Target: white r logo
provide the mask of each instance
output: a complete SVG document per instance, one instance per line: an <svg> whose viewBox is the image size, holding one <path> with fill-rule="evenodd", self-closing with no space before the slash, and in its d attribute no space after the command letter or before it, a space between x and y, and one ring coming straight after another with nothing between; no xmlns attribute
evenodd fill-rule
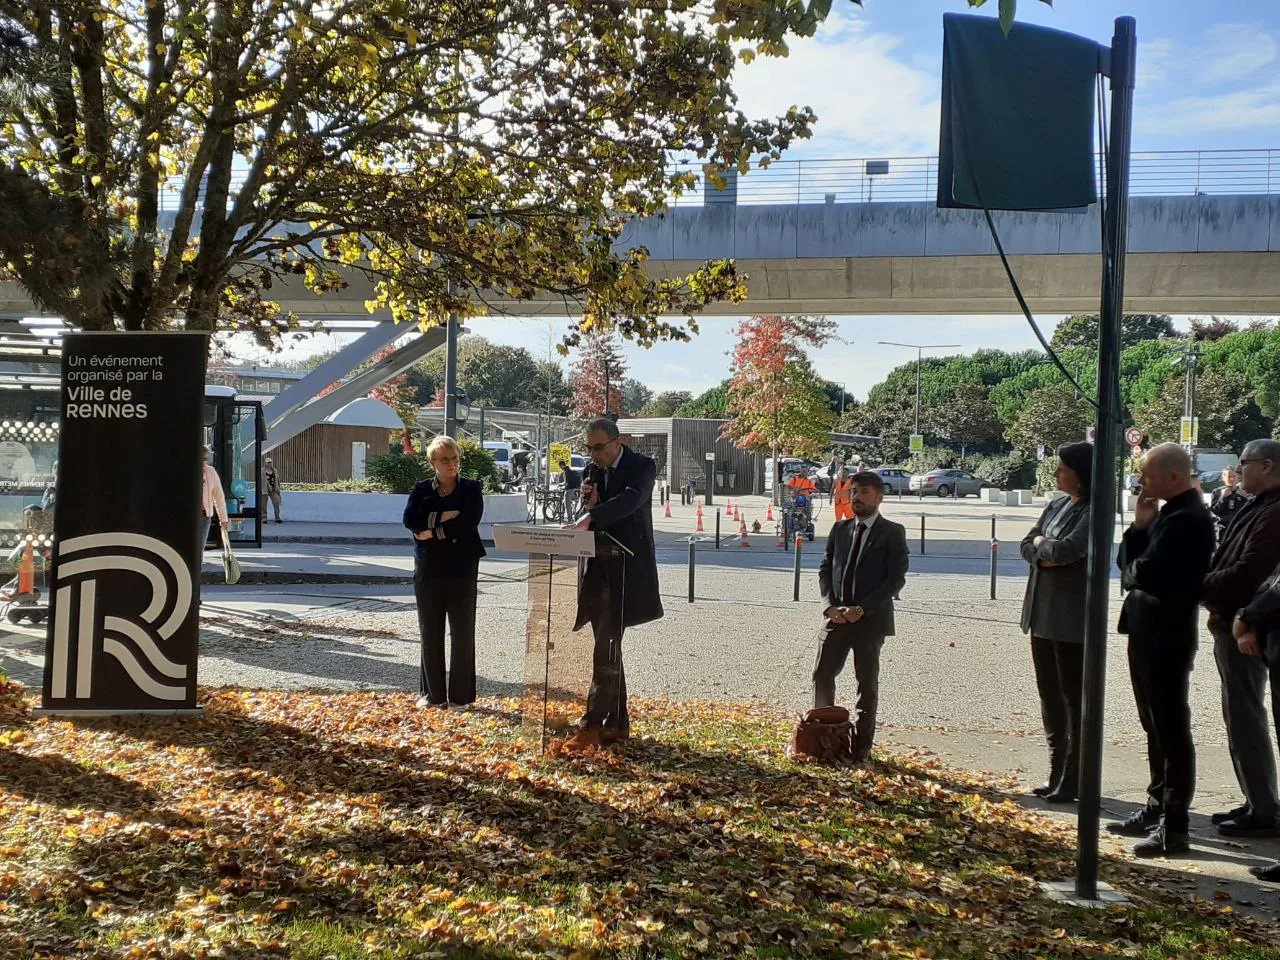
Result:
<svg viewBox="0 0 1280 960"><path fill-rule="evenodd" d="M54 699L66 699L73 648L75 663L75 699L88 699L92 693L94 636L97 619L97 578L90 575L108 571L127 570L144 576L151 584L151 601L136 620L109 615L102 617L102 651L116 659L140 691L156 699L182 701L186 696L187 667L167 659L160 646L172 636L189 616L193 601L192 573L177 551L162 541L138 534L118 532L75 537L59 544L55 593L52 679L51 692ZM151 559L133 554L101 552L121 548L144 552L167 566L177 587L171 596L163 568ZM155 680L143 666L144 659L156 673L181 683L176 685ZM78 605L79 616L73 630L72 616Z"/></svg>

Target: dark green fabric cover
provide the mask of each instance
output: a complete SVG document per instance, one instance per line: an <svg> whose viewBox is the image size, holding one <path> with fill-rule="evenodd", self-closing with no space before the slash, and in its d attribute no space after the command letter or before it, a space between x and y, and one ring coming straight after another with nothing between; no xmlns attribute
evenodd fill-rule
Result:
<svg viewBox="0 0 1280 960"><path fill-rule="evenodd" d="M938 206L1011 210L1045 210L1084 207L1096 201L1094 145L1095 89L1100 47L1093 40L1017 21L1006 38L996 18L948 13L945 17Z"/></svg>

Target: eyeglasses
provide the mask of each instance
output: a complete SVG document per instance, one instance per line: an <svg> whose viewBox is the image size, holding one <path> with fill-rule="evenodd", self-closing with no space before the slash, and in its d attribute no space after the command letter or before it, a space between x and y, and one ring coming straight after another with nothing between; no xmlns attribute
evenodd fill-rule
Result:
<svg viewBox="0 0 1280 960"><path fill-rule="evenodd" d="M591 454L600 453L606 450L609 446L615 442L614 440L610 440L603 443L587 445L587 449Z"/></svg>
<svg viewBox="0 0 1280 960"><path fill-rule="evenodd" d="M1240 466L1253 463L1263 463L1272 462L1267 458L1246 458L1239 461Z"/></svg>
<svg viewBox="0 0 1280 960"><path fill-rule="evenodd" d="M459 463L459 457L455 456L450 457L439 457L435 458L435 462L446 464L455 464Z"/></svg>

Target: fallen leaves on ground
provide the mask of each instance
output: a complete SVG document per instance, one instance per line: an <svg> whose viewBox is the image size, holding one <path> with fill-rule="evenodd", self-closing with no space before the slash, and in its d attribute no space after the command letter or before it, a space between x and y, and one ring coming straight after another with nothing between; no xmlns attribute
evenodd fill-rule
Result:
<svg viewBox="0 0 1280 960"><path fill-rule="evenodd" d="M833 770L791 764L782 755L791 720L761 707L635 702L636 736L623 751L575 758L545 756L523 738L515 701L492 700L470 713L414 710L412 695L219 691L203 691L207 712L200 718L73 722L13 715L0 728L0 956L113 958L370 957L847 957L1277 957L1274 931L1211 903L1178 901L1122 862L1106 862L1106 876L1136 901L1129 910L1080 911L1045 900L1036 881L1072 875L1072 833L1004 797L1006 784L950 770L931 758L887 756L869 769Z"/></svg>

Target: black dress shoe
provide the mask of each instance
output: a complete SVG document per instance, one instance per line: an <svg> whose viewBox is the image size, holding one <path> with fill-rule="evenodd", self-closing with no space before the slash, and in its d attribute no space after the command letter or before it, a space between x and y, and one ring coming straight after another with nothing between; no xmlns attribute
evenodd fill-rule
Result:
<svg viewBox="0 0 1280 960"><path fill-rule="evenodd" d="M1228 821L1236 819L1250 812L1249 804L1244 804L1229 811L1216 813L1212 814L1211 819L1212 824L1216 826Z"/></svg>
<svg viewBox="0 0 1280 960"><path fill-rule="evenodd" d="M1280 837L1280 825L1275 817L1260 817L1251 812L1222 822L1217 825L1218 832L1226 836L1249 837L1263 838L1268 837Z"/></svg>
<svg viewBox="0 0 1280 960"><path fill-rule="evenodd" d="M1069 790L1062 787L1058 787L1044 796L1044 800L1049 803L1058 804L1067 804L1076 803L1078 798L1075 791Z"/></svg>
<svg viewBox="0 0 1280 960"><path fill-rule="evenodd" d="M1052 783L1046 782L1032 789L1033 795L1043 798L1047 796L1054 791L1054 787Z"/></svg>
<svg viewBox="0 0 1280 960"><path fill-rule="evenodd" d="M1263 866L1257 866L1249 868L1249 872L1257 878L1269 882L1280 883L1280 863Z"/></svg>
<svg viewBox="0 0 1280 960"><path fill-rule="evenodd" d="M1188 852L1190 848L1189 836L1185 833L1169 831L1165 826L1161 825L1154 830L1142 841L1134 847L1133 852L1136 857L1147 858L1172 856Z"/></svg>
<svg viewBox="0 0 1280 960"><path fill-rule="evenodd" d="M1151 831L1159 826L1161 813L1151 807L1143 807L1125 820L1109 823L1106 828L1109 833L1126 836L1139 837L1144 837Z"/></svg>

